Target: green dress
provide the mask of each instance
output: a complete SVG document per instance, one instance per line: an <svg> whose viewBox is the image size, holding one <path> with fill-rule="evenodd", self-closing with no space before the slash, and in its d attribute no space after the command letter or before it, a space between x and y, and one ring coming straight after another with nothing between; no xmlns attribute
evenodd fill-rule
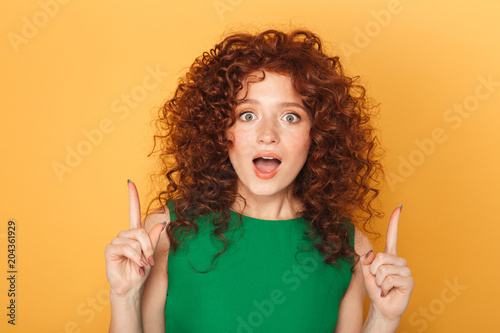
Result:
<svg viewBox="0 0 500 333"><path fill-rule="evenodd" d="M209 216L196 218L196 222L200 229L197 235L185 240L175 254L170 250L168 258L168 289L165 310L166 332L171 333L255 333L259 332L316 333L332 333L336 326L340 302L348 287L352 276L350 260L339 260L337 265L323 263L320 252L314 247L302 251L312 245L312 241L303 232L311 229L303 218L284 220L264 220L243 216L240 228L235 228L239 214L231 211L231 229L224 234L231 242L224 253L215 260L211 269L210 264L212 259L223 247L222 241L210 235L212 227ZM171 222L176 219L173 203L169 202ZM354 242L354 228L348 219L350 229L350 243Z"/></svg>

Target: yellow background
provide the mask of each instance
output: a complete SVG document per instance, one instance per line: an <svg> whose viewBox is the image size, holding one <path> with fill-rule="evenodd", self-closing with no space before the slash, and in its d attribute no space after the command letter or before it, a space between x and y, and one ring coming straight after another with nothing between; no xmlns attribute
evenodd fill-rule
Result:
<svg viewBox="0 0 500 333"><path fill-rule="evenodd" d="M227 32L242 29L305 27L318 33L329 52L339 54L348 73L361 76L370 96L382 104L379 126L386 153L385 164L390 176L380 199L387 217L374 223L384 235L390 211L403 203L397 253L408 260L417 284L398 332L500 332L498 297L500 293L497 238L500 233L497 212L499 205L500 81L500 0L462 1L351 1L188 0L180 1L3 1L1 12L1 138L0 257L2 276L0 284L0 332L106 332L110 316L103 254L106 244L128 225L127 177L137 182L143 209L147 203L152 159L147 157L152 147L151 116L172 91L179 77L197 56L210 49ZM17 223L17 326L7 325L7 222L11 219ZM54 165L65 165L69 150L78 148L87 154L61 174L55 171ZM374 243L377 251L384 250L384 236ZM135 97L128 106L121 98L133 93ZM147 71L159 71L155 82ZM85 133L95 133L93 145Z"/></svg>

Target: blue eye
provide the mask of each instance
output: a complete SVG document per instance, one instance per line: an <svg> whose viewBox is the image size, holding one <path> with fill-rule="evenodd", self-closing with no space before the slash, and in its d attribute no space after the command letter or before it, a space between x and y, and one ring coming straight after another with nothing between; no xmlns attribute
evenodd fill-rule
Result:
<svg viewBox="0 0 500 333"><path fill-rule="evenodd" d="M247 111L240 114L240 119L245 120L243 121L248 121L255 120L256 118L256 116L251 112Z"/></svg>
<svg viewBox="0 0 500 333"><path fill-rule="evenodd" d="M288 113L290 114L286 114L282 119L286 121L287 122L291 123L298 122L300 120L300 116L297 116L299 115L292 113Z"/></svg>

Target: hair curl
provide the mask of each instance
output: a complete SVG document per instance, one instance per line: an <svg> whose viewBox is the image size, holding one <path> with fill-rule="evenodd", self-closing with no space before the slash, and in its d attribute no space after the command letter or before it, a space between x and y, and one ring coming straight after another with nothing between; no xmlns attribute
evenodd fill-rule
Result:
<svg viewBox="0 0 500 333"><path fill-rule="evenodd" d="M335 263L340 258L354 258L352 269L359 258L350 244L345 217L363 225L364 231L371 217L383 215L371 205L379 193L379 176L384 173L378 158L379 144L370 120L373 115L367 101L364 87L356 83L357 78L345 76L338 56L330 57L323 53L321 40L312 32L305 30L295 30L287 34L276 30L268 30L256 35L244 33L233 34L195 60L184 77L180 79L174 95L160 108L156 122L158 132L154 137L155 147L158 138L161 164L160 178L167 183L155 199L162 208L169 200L178 200L175 210L178 219L168 224L167 233L174 253L182 241L176 238L177 231L182 231L185 236L188 231L198 232L198 227L193 221L193 217L214 214L214 233L224 244L224 248L213 258L212 262L226 250L228 242L224 235L230 219L228 208L237 200L236 185L237 176L230 162L228 152L231 145L224 133L235 123L236 94L242 89L242 82L250 73L261 70L290 76L294 87L312 116L311 144L307 161L295 180L293 190L296 197L302 201L304 209L301 214L310 224L313 232L307 233L312 239L313 233L322 236L317 248L325 257L325 263Z"/></svg>

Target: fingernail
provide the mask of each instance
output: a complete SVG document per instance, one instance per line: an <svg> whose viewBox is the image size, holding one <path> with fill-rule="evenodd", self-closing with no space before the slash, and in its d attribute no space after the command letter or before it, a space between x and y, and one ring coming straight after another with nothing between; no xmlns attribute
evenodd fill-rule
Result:
<svg viewBox="0 0 500 333"><path fill-rule="evenodd" d="M402 207L404 206L400 205L399 204L400 212L402 211Z"/></svg>
<svg viewBox="0 0 500 333"><path fill-rule="evenodd" d="M166 225L166 221L162 222L163 226L161 230L162 231L163 231Z"/></svg>
<svg viewBox="0 0 500 333"><path fill-rule="evenodd" d="M154 256L150 256L148 260L151 265L154 265L155 263L153 257Z"/></svg>
<svg viewBox="0 0 500 333"><path fill-rule="evenodd" d="M140 262L143 267L145 267L149 265L144 261L141 259Z"/></svg>
<svg viewBox="0 0 500 333"><path fill-rule="evenodd" d="M132 181L129 179L126 181L129 183Z"/></svg>
<svg viewBox="0 0 500 333"><path fill-rule="evenodd" d="M145 276L145 273L143 268L141 267L140 266L139 271L141 275L141 276Z"/></svg>
<svg viewBox="0 0 500 333"><path fill-rule="evenodd" d="M373 251L374 250L370 250L365 256L365 258L368 258L371 254Z"/></svg>
<svg viewBox="0 0 500 333"><path fill-rule="evenodd" d="M385 297L383 290L381 293L381 297Z"/></svg>

